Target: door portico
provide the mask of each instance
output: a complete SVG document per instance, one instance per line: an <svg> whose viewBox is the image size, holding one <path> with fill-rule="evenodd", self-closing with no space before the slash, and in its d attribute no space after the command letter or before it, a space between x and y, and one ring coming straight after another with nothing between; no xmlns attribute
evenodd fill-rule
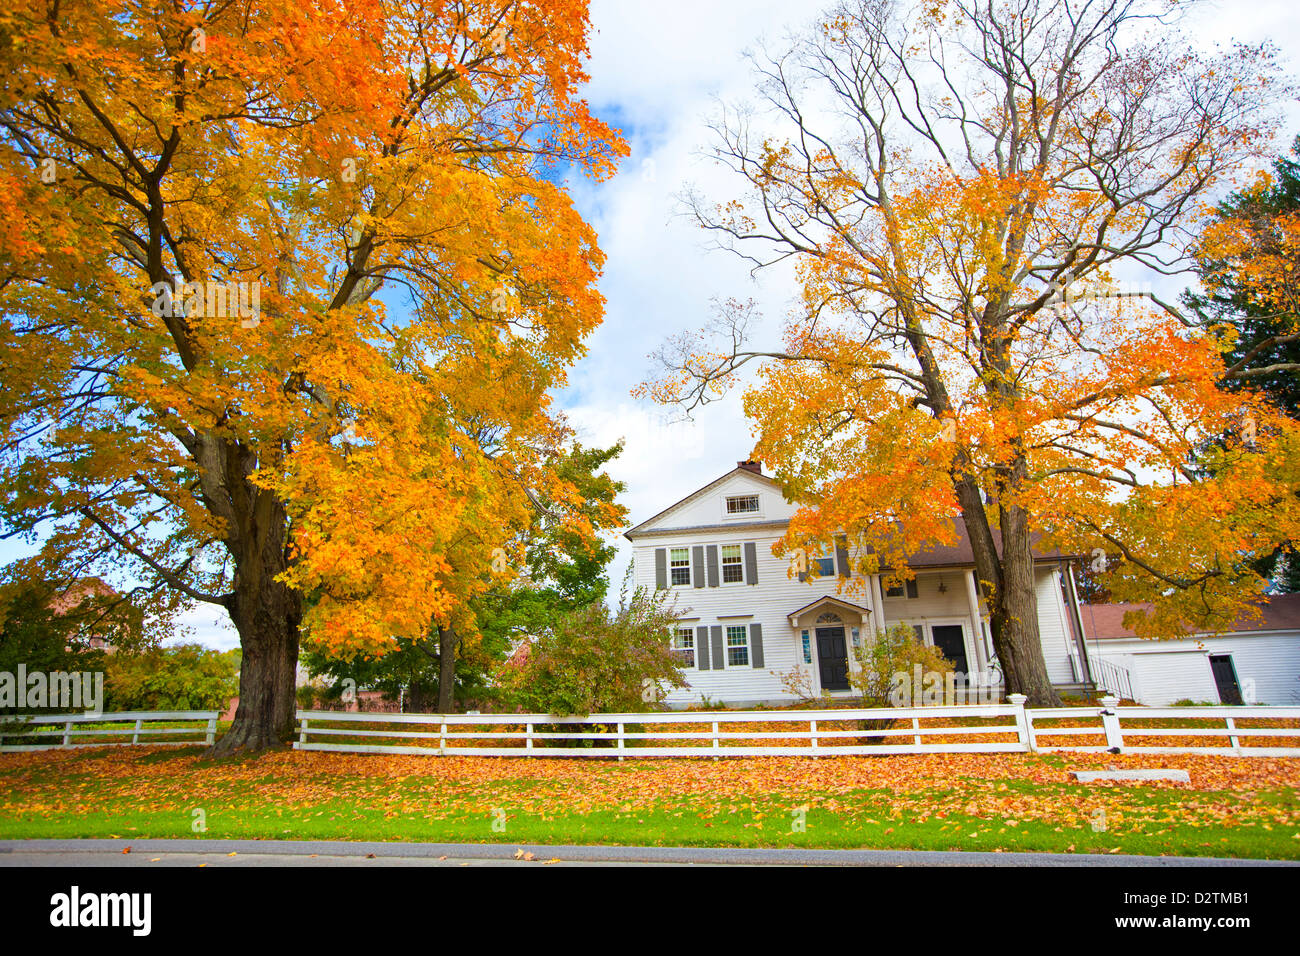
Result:
<svg viewBox="0 0 1300 956"><path fill-rule="evenodd" d="M815 692L825 691L835 695L852 695L851 674L859 669L854 650L861 645L862 635L867 632L870 610L837 597L827 595L787 615L800 647L802 664L810 669Z"/></svg>

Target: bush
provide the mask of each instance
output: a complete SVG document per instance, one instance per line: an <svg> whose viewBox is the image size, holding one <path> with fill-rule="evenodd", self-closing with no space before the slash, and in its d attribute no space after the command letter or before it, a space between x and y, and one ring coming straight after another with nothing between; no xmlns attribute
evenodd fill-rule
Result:
<svg viewBox="0 0 1300 956"><path fill-rule="evenodd" d="M219 652L196 644L183 644L134 654L120 653L107 656L106 664L105 709L111 711L152 710L224 710L238 691L238 651Z"/></svg>
<svg viewBox="0 0 1300 956"><path fill-rule="evenodd" d="M860 669L850 674L850 681L860 694L863 707L879 707L900 706L895 694L900 674L910 684L915 667L920 664L922 674L938 673L946 682L946 675L953 672L953 665L937 648L920 643L911 625L899 623L884 631L877 631L873 640L854 650ZM893 727L896 722L893 718L862 720L859 727L864 730L881 730ZM885 738L870 738L873 743Z"/></svg>
<svg viewBox="0 0 1300 956"><path fill-rule="evenodd" d="M665 687L685 687L680 664L670 647L669 636L676 620L673 612L665 607L663 594L639 589L612 614L604 604L594 604L561 617L550 630L531 641L526 650L498 673L499 686L506 699L519 710L561 716L586 716L591 714L648 712L655 709Z"/></svg>
<svg viewBox="0 0 1300 956"><path fill-rule="evenodd" d="M937 673L943 678L954 670L953 665L937 648L925 645L918 641L912 627L906 624L896 624L885 631L878 631L873 639L864 646L854 650L861 669L851 674L851 682L861 695L864 707L883 707L896 705L895 690L898 685L897 675L903 674L910 683L916 665L920 665L923 674Z"/></svg>

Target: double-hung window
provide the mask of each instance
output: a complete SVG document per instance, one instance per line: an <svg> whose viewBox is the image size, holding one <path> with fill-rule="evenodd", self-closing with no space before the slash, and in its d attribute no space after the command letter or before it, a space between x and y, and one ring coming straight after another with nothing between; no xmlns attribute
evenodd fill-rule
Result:
<svg viewBox="0 0 1300 956"><path fill-rule="evenodd" d="M722 545L720 549L721 555L722 583L743 583L744 577L742 561L742 547L738 544L733 545Z"/></svg>
<svg viewBox="0 0 1300 956"><path fill-rule="evenodd" d="M885 590L885 597L903 597L905 593L907 599L916 599L919 593L916 579L914 578Z"/></svg>
<svg viewBox="0 0 1300 956"><path fill-rule="evenodd" d="M817 568L818 577L832 577L836 575L835 560L833 553L825 553L814 558Z"/></svg>
<svg viewBox="0 0 1300 956"><path fill-rule="evenodd" d="M695 634L692 627L677 628L673 636L672 647L674 652L684 667L695 667Z"/></svg>
<svg viewBox="0 0 1300 956"><path fill-rule="evenodd" d="M672 548L670 552L670 572L672 585L689 585L691 581L690 554L689 548Z"/></svg>
<svg viewBox="0 0 1300 956"><path fill-rule="evenodd" d="M729 667L748 666L749 662L748 628L744 625L729 625L726 629L727 663Z"/></svg>

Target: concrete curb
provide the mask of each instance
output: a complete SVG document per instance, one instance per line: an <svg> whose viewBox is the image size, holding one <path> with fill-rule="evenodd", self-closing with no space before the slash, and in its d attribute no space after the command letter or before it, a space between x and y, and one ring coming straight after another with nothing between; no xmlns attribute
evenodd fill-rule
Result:
<svg viewBox="0 0 1300 956"><path fill-rule="evenodd" d="M1291 861L1198 857L1165 857L1098 854L1008 853L941 851L728 848L717 847L576 846L572 845L403 843L395 842L305 841L191 839L36 839L0 841L0 867L8 854L57 854L69 852L119 854L129 846L134 853L237 854L295 857L342 857L365 861L372 855L382 864L383 858L418 859L453 858L509 861L521 850L541 861L557 858L566 862L666 863L753 866L1048 866L1052 867L1119 866L1156 867L1298 866Z"/></svg>

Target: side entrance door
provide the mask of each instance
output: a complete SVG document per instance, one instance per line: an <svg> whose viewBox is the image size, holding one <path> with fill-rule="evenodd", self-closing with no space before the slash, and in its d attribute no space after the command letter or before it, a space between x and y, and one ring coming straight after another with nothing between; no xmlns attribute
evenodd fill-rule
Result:
<svg viewBox="0 0 1300 956"><path fill-rule="evenodd" d="M825 690L849 690L847 648L844 626L816 628L819 670L821 688Z"/></svg>
<svg viewBox="0 0 1300 956"><path fill-rule="evenodd" d="M931 628L934 644L947 659L953 663L956 672L964 677L968 672L968 667L964 639L963 629L961 625L932 625Z"/></svg>
<svg viewBox="0 0 1300 956"><path fill-rule="evenodd" d="M1217 689L1222 703L1226 705L1239 705L1243 702L1234 666L1230 655L1211 655L1209 659Z"/></svg>

